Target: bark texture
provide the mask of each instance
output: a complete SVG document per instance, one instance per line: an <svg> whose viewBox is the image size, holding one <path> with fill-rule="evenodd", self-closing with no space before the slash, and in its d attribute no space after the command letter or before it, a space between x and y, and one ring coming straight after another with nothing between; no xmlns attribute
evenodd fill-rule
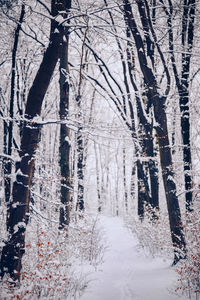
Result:
<svg viewBox="0 0 200 300"><path fill-rule="evenodd" d="M70 172L70 131L66 124L60 124L60 145L59 149L60 155L60 160L59 160L61 176L61 200L60 215L59 228L61 229L69 225L70 219L70 206L71 196L70 189L71 191ZM68 71L69 73L68 66L68 39L69 37L66 31L66 42L63 43L60 60L60 110L59 112L61 120L67 120L68 116L69 106L69 92Z"/></svg>
<svg viewBox="0 0 200 300"><path fill-rule="evenodd" d="M194 25L196 9L196 0L183 0L182 25L181 35L182 53L181 71L179 75L174 52L174 36L172 23L173 15L173 3L169 0L169 10L165 6L164 9L168 17L169 37L169 48L171 56L170 57L172 65L173 71L174 76L179 96L179 105L181 113L181 132L183 144L183 151L184 173L185 186L186 194L185 192L186 209L188 212L192 211L192 203L193 199L192 188L192 161L191 150L190 127L190 113L189 102L190 94L189 96L190 74L191 56L192 52L194 35Z"/></svg>

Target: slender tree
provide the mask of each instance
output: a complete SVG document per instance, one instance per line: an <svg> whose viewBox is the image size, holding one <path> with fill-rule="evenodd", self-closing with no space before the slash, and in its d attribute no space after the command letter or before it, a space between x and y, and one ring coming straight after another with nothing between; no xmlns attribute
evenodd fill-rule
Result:
<svg viewBox="0 0 200 300"><path fill-rule="evenodd" d="M139 89L137 86L134 74L135 70L135 52L134 54L132 43L130 42L131 36L130 28L127 27L126 31L126 35L128 39L127 44L127 60L128 70L130 81L135 92L136 101L137 115L140 126L140 134L139 138L142 149L143 156L146 158L147 156L147 161L143 162L144 168L145 173L149 172L151 195L149 198L149 202L145 202L149 205L154 209L159 209L159 188L158 169L158 165L155 160L156 154L153 137L153 125L152 110L150 102L147 100L148 96L145 91L140 98L139 93ZM140 19L142 19L142 24L145 36L145 40L147 45L147 55L151 57L151 61L154 70L155 66L154 53L155 45L148 36L148 28L147 23L144 17ZM143 217L144 210L144 201L139 201L139 196L138 199L138 206L142 214L139 216ZM138 2L141 13L143 13L143 9L140 2ZM155 18L155 9L153 9L153 18Z"/></svg>
<svg viewBox="0 0 200 300"><path fill-rule="evenodd" d="M60 223L59 228L61 229L70 223L70 203L71 197L70 188L71 190L70 183L70 131L66 124L60 124L60 145L59 149L60 155L60 162L59 160L61 175L61 196L60 219ZM66 30L66 34L61 52L60 63L60 108L59 112L61 120L66 121L68 116L69 108L69 80L68 75L69 71L68 64L68 46L69 36L67 28Z"/></svg>
<svg viewBox="0 0 200 300"><path fill-rule="evenodd" d="M168 32L169 38L169 42L170 60L171 60L174 77L179 96L179 104L181 115L181 132L183 144L183 155L184 169L185 191L186 210L189 212L192 210L192 166L191 147L190 130L190 118L189 99L190 97L189 92L190 80L191 58L193 46L194 32L194 26L196 7L196 0L184 0L183 3L182 19L181 38L182 53L181 66L181 70L180 75L178 71L177 62L175 58L174 45L174 32L172 23L174 11L174 6L171 0L168 0L168 8L162 3L163 10L164 10L167 16Z"/></svg>
<svg viewBox="0 0 200 300"><path fill-rule="evenodd" d="M77 135L77 167L78 187L77 204L77 208L79 212L83 212L85 207L84 206L84 172L85 168L84 153L84 140L82 132L83 128L81 124L83 121L81 110L82 90L82 78L83 80L82 74L84 58L84 54L85 44L88 28L87 26L86 29L84 33L82 44L81 55L80 67L79 76L78 89L76 99L77 104L78 108L78 115L79 125Z"/></svg>
<svg viewBox="0 0 200 300"><path fill-rule="evenodd" d="M11 77L10 95L9 116L9 121L8 123L4 122L4 139L6 139L4 152L9 156L13 155L12 154L13 142L13 122L14 112L15 98L16 88L15 84L16 78L16 59L18 47L19 37L19 35L24 17L25 13L25 6L26 5L22 4L21 9L21 11L17 26L14 35L14 42L12 52L12 56ZM11 189L11 180L12 164L11 160L8 160L6 164L5 162L4 168L5 184L5 195L6 203L8 204L10 199Z"/></svg>
<svg viewBox="0 0 200 300"><path fill-rule="evenodd" d="M94 148L95 156L96 172L96 180L97 190L98 206L98 212L101 212L102 211L102 207L101 198L102 197L101 192L100 179L100 175L99 164L98 157L97 146L95 142L94 143Z"/></svg>
<svg viewBox="0 0 200 300"><path fill-rule="evenodd" d="M123 177L124 193L124 203L126 214L128 211L128 196L127 185L126 166L126 149L124 145L123 146L123 151L122 149L123 153Z"/></svg>

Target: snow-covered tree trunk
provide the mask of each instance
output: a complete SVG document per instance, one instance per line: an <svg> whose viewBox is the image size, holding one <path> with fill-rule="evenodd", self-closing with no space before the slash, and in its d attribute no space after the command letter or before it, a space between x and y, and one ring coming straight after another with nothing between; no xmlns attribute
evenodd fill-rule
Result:
<svg viewBox="0 0 200 300"><path fill-rule="evenodd" d="M61 197L60 217L59 226L61 229L68 225L70 221L70 205L71 195L70 188L71 190L70 184L71 186L70 179L70 133L69 129L66 124L60 124L60 146L59 148L60 158L59 162L61 175L61 191L60 189ZM60 108L59 113L61 121L66 121L68 116L69 110L69 84L68 71L69 73L68 64L68 41L69 37L67 31L66 34L63 45L61 53L60 62Z"/></svg>
<svg viewBox="0 0 200 300"><path fill-rule="evenodd" d="M174 179L173 165L167 125L167 119L165 109L166 96L159 95L158 89L159 87L155 76L151 68L148 64L147 57L145 51L144 41L136 23L129 0L124 0L124 9L125 21L131 32L136 45L137 54L140 67L144 80L145 87L147 91L148 99L153 106L155 119L157 123L156 130L158 138L162 173L168 210L172 241L174 248L174 263L185 256L186 250L186 245L181 218L181 214L177 195L176 194L176 185ZM143 9L147 3L145 0L137 2L140 19L145 18L145 21L151 21L146 19L145 11ZM167 85L165 94L167 94L170 87ZM163 61L166 74L168 75L168 71ZM140 10L140 6L142 6L142 11ZM162 53L160 53L161 57Z"/></svg>
<svg viewBox="0 0 200 300"><path fill-rule="evenodd" d="M22 258L25 251L25 238L26 228L29 218L30 189L34 173L35 152L37 148L41 126L34 122L34 117L40 116L42 104L60 54L62 48L65 31L64 27L58 23L54 18L50 27L55 29L51 31L49 44L45 52L41 63L35 78L28 95L25 113L26 120L24 123L20 151L20 161L17 169L16 180L13 185L12 198L9 204L8 209L7 225L8 231L8 238L2 250L1 263L1 276L3 277L6 272L14 282L19 281L20 279L20 273L22 266ZM57 1L52 0L52 8L53 16L58 15L60 10L65 18L67 17L67 12L71 7L71 1L67 1L63 0Z"/></svg>
<svg viewBox="0 0 200 300"><path fill-rule="evenodd" d="M11 81L10 101L9 110L9 120L7 124L5 124L5 128L7 128L7 133L4 138L8 137L6 151L5 155L6 154L11 157L13 150L12 152L13 144L13 122L14 112L15 98L16 88L15 84L16 80L16 59L18 47L19 35L24 17L25 13L25 6L24 3L21 7L21 11L17 27L16 28L14 35L14 42L12 52L12 60ZM5 163L4 168L5 184L4 182L5 188L5 197L7 204L8 204L10 200L12 183L11 184L12 163L11 159L8 159L7 163Z"/></svg>
<svg viewBox="0 0 200 300"><path fill-rule="evenodd" d="M185 192L186 209L188 212L192 211L192 203L193 199L192 192L192 160L191 149L190 126L190 109L189 105L190 99L189 91L190 81L191 57L192 53L194 36L194 26L196 7L196 1L194 0L190 1L184 0L183 3L182 21L181 36L182 55L181 68L181 74L179 74L177 62L175 58L174 45L174 31L172 21L173 20L174 8L172 1L169 1L169 6L168 10L164 5L163 7L168 19L167 19L169 39L169 45L170 57L175 81L179 96L179 104L181 115L181 131L183 146L184 177L185 183Z"/></svg>

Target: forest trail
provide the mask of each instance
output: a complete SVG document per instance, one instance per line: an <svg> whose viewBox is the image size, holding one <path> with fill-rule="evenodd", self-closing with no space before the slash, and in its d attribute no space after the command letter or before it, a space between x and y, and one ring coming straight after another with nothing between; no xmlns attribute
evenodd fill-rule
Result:
<svg viewBox="0 0 200 300"><path fill-rule="evenodd" d="M110 217L100 216L100 225L103 231L104 231L107 248L104 257L104 263L99 267L97 272L92 274L89 279L90 281L84 294L79 300L179 300L185 300L185 297L179 297L173 293L173 285L176 280L176 274L170 267L170 261L163 261L163 259L145 257L145 254L138 250L138 241L125 226L122 219L118 217Z"/></svg>

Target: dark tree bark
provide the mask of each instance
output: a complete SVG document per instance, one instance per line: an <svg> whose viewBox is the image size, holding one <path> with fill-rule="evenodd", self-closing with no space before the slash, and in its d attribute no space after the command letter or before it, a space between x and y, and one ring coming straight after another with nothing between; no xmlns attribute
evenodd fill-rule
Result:
<svg viewBox="0 0 200 300"><path fill-rule="evenodd" d="M182 56L182 65L181 84L181 88L179 88L179 102L181 114L181 129L183 144L183 154L184 168L185 188L186 192L185 196L186 206L186 210L191 213L192 209L192 178L192 174L191 176L192 168L191 146L190 139L190 121L189 98L189 85L190 65L191 53L193 44L194 28L195 4L195 0L189 1L183 1L189 3L185 3L183 16L182 27L182 45L184 48ZM187 41L185 36L187 33ZM184 51L189 52L184 54Z"/></svg>
<svg viewBox="0 0 200 300"><path fill-rule="evenodd" d="M77 153L78 159L77 166L78 184L78 189L77 204L77 208L80 212L83 211L84 211L84 171L85 167L84 162L84 157L83 153L84 149L82 131L82 127L79 127L77 135Z"/></svg>
<svg viewBox="0 0 200 300"><path fill-rule="evenodd" d="M85 168L84 151L84 141L82 132L83 128L80 123L77 134L77 154L78 158L77 165L78 188L77 202L76 209L80 211L78 212L83 212L85 207L84 206L84 172ZM81 55L80 67L79 76L78 90L76 100L78 108L78 118L81 123L82 121L81 106L82 92L81 94L82 82L82 70L84 67L83 63L84 57L84 51L87 32L88 28L86 28L83 38L82 44Z"/></svg>
<svg viewBox="0 0 200 300"><path fill-rule="evenodd" d="M20 151L20 161L17 167L16 181L14 182L11 200L8 207L8 215L7 220L8 238L2 250L1 263L1 276L2 278L6 272L10 277L15 282L20 280L20 273L22 265L22 258L25 251L25 238L26 228L29 218L30 191L34 170L35 153L39 141L40 127L33 119L41 113L42 103L50 82L62 48L63 42L63 37L65 34L65 30L63 26L61 26L53 19L51 26L57 29L56 31L51 30L50 41L43 58L31 88L28 95L25 113L26 118L23 129ZM52 6L53 16L56 16L61 10L65 17L67 17L67 12L71 7L71 1L63 0L56 1L52 0Z"/></svg>
<svg viewBox="0 0 200 300"><path fill-rule="evenodd" d="M124 0L124 12L126 20L126 23L129 28L131 32L136 45L137 54L142 74L143 74L145 87L147 91L148 99L153 106L154 110L154 115L158 126L156 126L156 131L158 138L159 144L160 158L164 185L168 211L172 242L174 247L174 263L177 263L177 261L184 257L186 252L186 247L185 238L183 232L183 228L181 220L181 215L177 196L176 195L176 185L174 179L173 166L168 134L166 113L165 110L165 106L166 96L159 95L158 88L158 84L156 80L155 76L151 69L148 65L147 59L145 51L144 42L136 24L135 20L129 0ZM143 3L145 6L146 1L141 0L136 3ZM167 94L169 90L169 86L167 86L166 93ZM166 77L167 75L166 64L165 66Z"/></svg>
<svg viewBox="0 0 200 300"><path fill-rule="evenodd" d="M142 163L144 170L145 178L144 176L145 181L146 191L148 198L146 197L144 201L143 200L143 205L148 205L150 209L150 205L151 206L152 212L152 217L154 217L154 211L155 209L159 209L159 187L158 170L158 166L156 160L155 162L156 157L153 140L153 119L151 125L144 115L140 99L136 99L137 107L137 112L138 118L140 122L140 136L139 138L143 156L146 161ZM150 187L149 189L148 178L149 178L150 183ZM149 113L149 119L152 119L152 117ZM143 210L144 212L144 207Z"/></svg>
<svg viewBox="0 0 200 300"><path fill-rule="evenodd" d="M150 201L151 206L153 209L153 216L155 210L159 210L159 186L158 169L158 164L155 160L151 159L150 159L148 163L148 166L150 174L150 178L151 194L151 203ZM155 153L153 156L155 157Z"/></svg>
<svg viewBox="0 0 200 300"><path fill-rule="evenodd" d="M128 40L127 45L127 58L128 70L131 83L133 88L135 92L136 99L137 115L140 125L140 136L139 140L142 151L142 155L146 157L151 157L151 159L148 159L147 165L149 170L150 178L151 195L148 194L150 190L148 186L148 178L143 178L143 186L145 181L147 187L146 192L145 199L149 201L147 204L151 205L153 209L159 209L159 188L158 171L158 167L156 162L153 158L155 157L155 151L153 141L153 123L154 122L150 123L145 116L142 106L142 99L138 96L139 92L136 84L134 78L134 70L135 66L134 55L131 43ZM152 117L149 111L151 105L147 104L146 113L151 120ZM141 203L145 204L145 201L141 202L139 199L142 199L142 195L140 196L138 192L138 207L141 207ZM132 38L131 37L129 28L127 28L126 33L128 39ZM144 212L144 207L137 211ZM144 169L143 173L147 175L144 176L148 177L147 173ZM151 43L151 47L153 50L153 43ZM151 54L154 55L154 52L150 51ZM154 58L151 63L154 64ZM149 96L144 94L145 98ZM141 174L141 168L139 174ZM140 178L140 184L142 179Z"/></svg>
<svg viewBox="0 0 200 300"><path fill-rule="evenodd" d="M182 53L182 58L181 73L179 76L174 53L174 40L172 24L173 12L173 5L171 0L168 0L169 6L169 11L164 5L163 8L168 17L169 37L169 43L170 57L171 61L176 84L178 90L179 96L179 105L181 113L181 130L183 145L184 176L185 186L186 194L185 192L186 209L188 212L192 211L192 174L191 176L192 170L191 144L190 139L190 120L189 97L189 87L190 65L192 50L193 46L194 30L194 24L196 4L196 0L184 0L183 7L182 20L182 24L181 39L183 52Z"/></svg>
<svg viewBox="0 0 200 300"><path fill-rule="evenodd" d="M145 209L145 205L151 204L150 203L150 193L148 181L147 168L146 163L138 159L137 162L137 170L138 188L138 215L141 221L143 220L144 216Z"/></svg>
<svg viewBox="0 0 200 300"><path fill-rule="evenodd" d="M136 168L136 164L134 160L132 163L131 179L130 192L132 202L135 197L135 187L136 185L135 186L136 179L135 181Z"/></svg>
<svg viewBox="0 0 200 300"><path fill-rule="evenodd" d="M126 173L126 149L127 148L123 147L123 177L124 193L124 199L125 211L127 214L128 210L128 195L127 188Z"/></svg>
<svg viewBox="0 0 200 300"><path fill-rule="evenodd" d="M70 219L70 207L71 195L70 188L71 190L70 184L71 186L70 179L70 131L66 124L60 124L60 145L59 149L60 155L60 162L59 160L61 175L61 198L60 217L59 228L61 229L69 225ZM66 40L63 44L60 60L60 109L59 114L61 120L67 120L69 108L69 84L67 76L69 71L68 68L68 39L69 37L67 32L66 34Z"/></svg>
<svg viewBox="0 0 200 300"><path fill-rule="evenodd" d="M151 194L150 201L149 203L152 209L152 216L154 215L154 211L155 209L159 209L159 187L158 168L158 164L156 161L156 151L154 146L153 137L153 122L152 120L152 124L149 124L146 119L143 123L143 130L144 134L143 141L143 146L144 152L148 158L147 165L148 170L150 174L149 178L150 180ZM141 108L138 113L141 117Z"/></svg>

